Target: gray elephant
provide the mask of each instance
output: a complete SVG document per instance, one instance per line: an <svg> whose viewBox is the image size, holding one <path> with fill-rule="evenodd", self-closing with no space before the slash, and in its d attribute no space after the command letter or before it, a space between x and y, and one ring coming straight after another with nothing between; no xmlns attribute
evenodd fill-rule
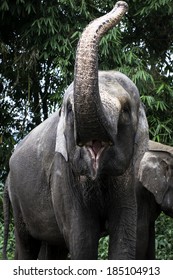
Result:
<svg viewBox="0 0 173 280"><path fill-rule="evenodd" d="M151 141L149 141L149 151L145 153L144 157L141 161L139 171L139 183L137 187L138 215L137 240L137 246L136 259L155 259L155 221L161 212L162 211L167 215L173 218L173 147L165 145Z"/></svg>
<svg viewBox="0 0 173 280"><path fill-rule="evenodd" d="M111 71L104 71L98 72L98 45L102 35L118 23L127 9L127 3L120 1L110 13L90 23L83 32L77 47L75 66L74 80L65 93L61 110L55 113L31 132L17 147L10 160L10 171L8 177L8 189L5 196L6 203L9 195L13 209L15 228L16 250L16 259L37 259L41 244L48 244L49 251L48 258L66 259L69 251L72 259L97 259L99 238L105 234L109 234L110 238L109 247L109 259L134 259L136 251L136 238L137 206L135 189L139 163L148 147L148 126L145 114L137 88L129 78L119 72Z"/></svg>

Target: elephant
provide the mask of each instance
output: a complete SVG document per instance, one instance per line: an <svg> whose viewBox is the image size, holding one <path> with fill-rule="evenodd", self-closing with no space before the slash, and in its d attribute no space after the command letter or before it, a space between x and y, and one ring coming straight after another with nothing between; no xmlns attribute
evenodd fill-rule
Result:
<svg viewBox="0 0 173 280"><path fill-rule="evenodd" d="M49 253L47 258L66 259L69 253L72 260L98 259L98 243L101 236L108 234L110 238L109 245L109 259L135 259L136 251L136 236L137 218L136 187L139 164L144 154L147 150L149 141L147 120L137 87L127 76L117 71L98 71L98 48L99 42L103 35L120 21L128 6L125 2L119 0L111 12L91 22L84 30L77 45L74 73L74 81L65 92L61 109L56 112L29 133L18 145L11 157L9 162L10 170L8 176L8 183L5 200L10 199L13 211L15 230L16 250L15 259L37 259L42 244L47 244Z"/></svg>
<svg viewBox="0 0 173 280"><path fill-rule="evenodd" d="M144 155L140 163L139 172L139 183L137 186L138 217L137 235L136 258L139 259L155 259L155 222L158 217L162 211L167 215L173 218L173 147L161 144L153 141L149 141L149 150Z"/></svg>

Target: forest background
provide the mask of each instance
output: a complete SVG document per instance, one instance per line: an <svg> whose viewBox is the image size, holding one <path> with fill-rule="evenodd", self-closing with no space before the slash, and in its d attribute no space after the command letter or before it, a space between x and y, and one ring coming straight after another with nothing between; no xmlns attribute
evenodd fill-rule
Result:
<svg viewBox="0 0 173 280"><path fill-rule="evenodd" d="M3 238L3 206L2 202L4 182L8 172L8 162L15 145L32 129L43 121L60 106L64 92L73 79L75 52L78 40L82 31L89 22L111 10L116 0L53 0L49 1L43 0L0 0L0 7L0 253L2 248ZM173 21L173 0L132 0L127 2L129 6L129 11L117 28L113 29L101 40L99 50L99 69L115 69L124 73L132 79L139 89L142 100L145 106L149 125L150 139L173 146ZM156 251L158 259L173 259L173 220L161 214L156 223ZM13 224L11 224L8 251L9 258L13 258L14 248L14 233ZM99 258L106 258L108 237L101 240Z"/></svg>

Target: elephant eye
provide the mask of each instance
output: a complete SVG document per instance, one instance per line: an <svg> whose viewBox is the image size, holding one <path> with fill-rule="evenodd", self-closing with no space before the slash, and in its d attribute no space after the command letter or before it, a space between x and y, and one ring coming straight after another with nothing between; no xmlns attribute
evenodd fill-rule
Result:
<svg viewBox="0 0 173 280"><path fill-rule="evenodd" d="M67 118L68 122L73 123L74 116L73 111L73 107L71 103L69 102L67 105Z"/></svg>
<svg viewBox="0 0 173 280"><path fill-rule="evenodd" d="M122 108L120 116L120 124L128 125L130 123L131 117L131 111L129 106L127 105L126 105Z"/></svg>
<svg viewBox="0 0 173 280"><path fill-rule="evenodd" d="M69 102L67 106L67 113L70 113L72 110L72 104Z"/></svg>

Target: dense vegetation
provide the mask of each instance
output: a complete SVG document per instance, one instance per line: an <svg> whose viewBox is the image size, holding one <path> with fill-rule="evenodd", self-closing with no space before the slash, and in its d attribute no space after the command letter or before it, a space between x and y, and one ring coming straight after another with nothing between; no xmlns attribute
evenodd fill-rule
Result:
<svg viewBox="0 0 173 280"><path fill-rule="evenodd" d="M65 89L72 80L76 46L82 30L91 20L104 14L114 6L116 0L54 0L50 1L40 0L36 1L28 0L1 0L0 7L0 111L1 119L0 138L0 251L2 246L3 219L2 212L2 195L3 185L8 169L8 161L15 144L33 128L46 118L61 105L61 100ZM134 0L129 2L129 12L124 18L119 27L112 30L100 42L99 63L100 69L117 69L128 75L138 86L142 100L146 107L150 131L150 138L163 143L173 145L173 108L172 104L173 92L172 70L173 66L173 5L172 0ZM156 230L157 236L156 246L158 258L173 259L173 226L171 220L161 215L158 221ZM100 257L105 258L105 248L107 239L101 241ZM13 235L11 231L9 252L12 252Z"/></svg>

